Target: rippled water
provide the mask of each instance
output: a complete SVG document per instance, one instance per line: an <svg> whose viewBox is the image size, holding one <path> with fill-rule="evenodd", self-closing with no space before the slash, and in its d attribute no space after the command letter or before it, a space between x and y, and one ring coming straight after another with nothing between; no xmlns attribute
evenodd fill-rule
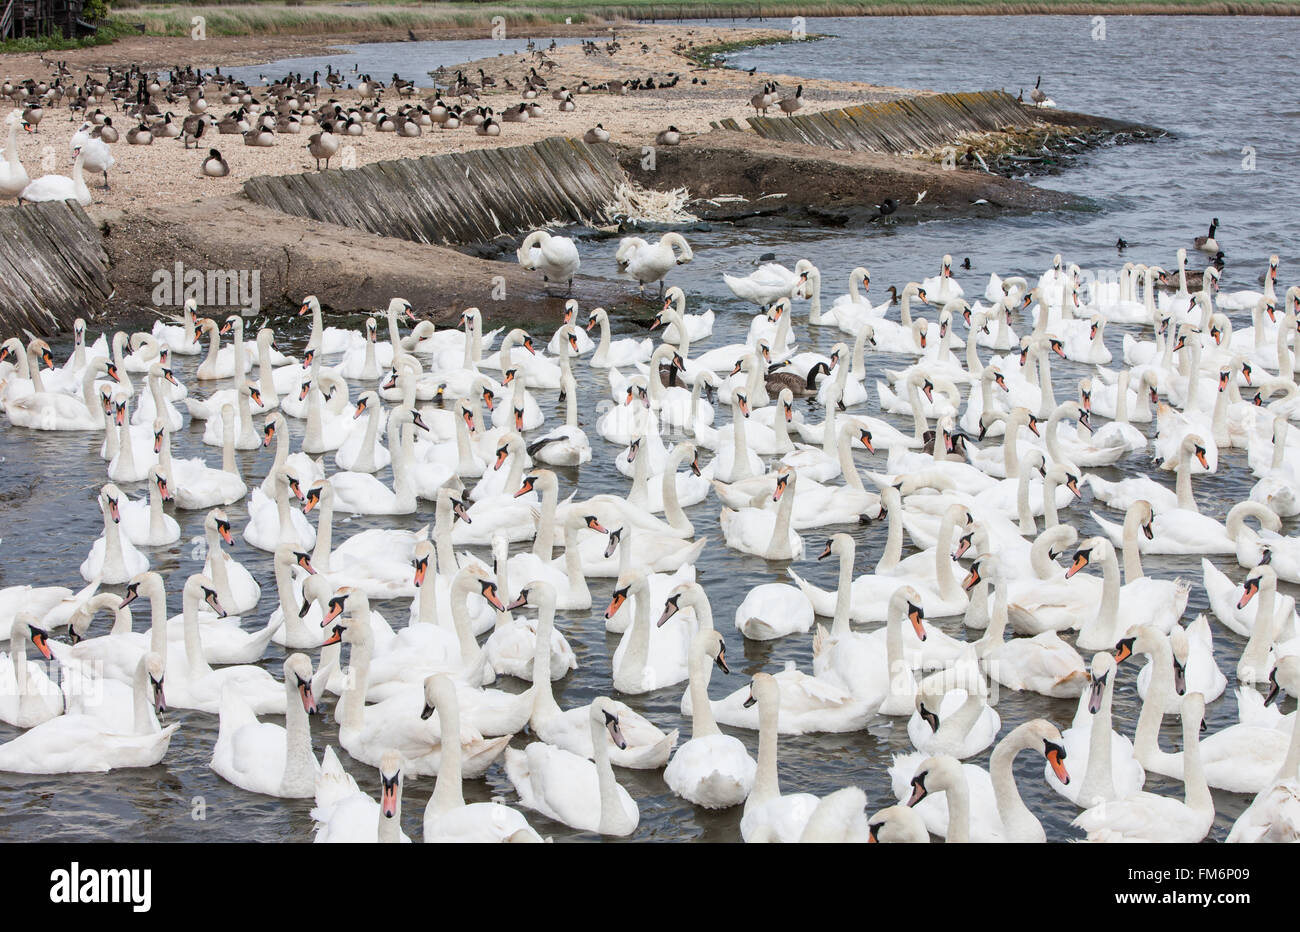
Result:
<svg viewBox="0 0 1300 932"><path fill-rule="evenodd" d="M1283 284L1296 268L1300 195L1285 173L1296 157L1296 110L1273 104L1278 77L1294 71L1300 25L1284 18L1110 17L1105 41L1093 41L1087 17L809 20L807 30L838 36L821 42L753 50L731 58L737 66L938 89L1029 88L1040 72L1047 92L1063 107L1150 122L1176 132L1177 139L1092 152L1069 172L1035 182L1089 196L1097 209L980 220L963 218L836 232L767 220L739 227L716 224L689 234L697 257L670 277L692 296L691 311L712 305L720 317L708 346L742 341L753 309L736 301L722 283L722 272L744 271L768 251L788 265L805 256L820 265L827 301L842 291L850 269L862 263L872 269L873 293L936 273L941 254L970 257L974 270L955 273L969 294L982 294L989 273L1039 275L1059 250L1086 269L1117 269L1116 236L1129 240L1128 259L1173 265L1173 253L1217 215L1229 264L1223 290L1255 288L1270 252L1281 254ZM238 791L207 769L218 726L214 715L170 711L166 719L183 723L162 766L103 775L44 777L0 776L6 839L307 840L310 802L274 800ZM0 495L0 584L78 585L77 567L101 525L94 495L105 479L97 438L38 434L4 427ZM732 552L721 544L717 498L686 509L699 534L711 538L697 566L736 675L712 678L715 698L740 687L755 672L811 663L810 635L763 643L744 641L731 624L735 608L753 585L785 579L785 566ZM851 783L866 789L872 810L893 803L886 771L892 754L911 750L900 718L855 734L781 738L782 790L824 794ZM633 839L738 840L739 807L719 814L692 808L666 790L659 773L619 770L618 777L640 804L641 824ZM556 688L565 708L611 690L609 661L618 639L605 634L601 615L609 581L593 584L596 612L560 614L556 621L575 648L581 666ZM580 470L561 470L561 495L627 490L610 462L616 448L600 440L587 413L606 392L604 375L580 364L581 417L598 459ZM1072 837L1075 808L1043 785L1041 760L1022 754L1017 772L1022 794L1054 840ZM1240 452L1221 454L1219 474L1195 483L1202 511L1220 518L1253 484ZM200 569L188 541L201 533L202 513L180 512L182 544L149 553L154 566L168 575L169 610L178 613L184 577ZM1074 703L1003 692L997 707L1005 732L1028 718L1043 716L1067 726ZM1233 671L1244 642L1214 621L1215 647L1230 690L1208 710L1210 731L1235 722ZM1194 580L1187 619L1206 608L1198 557L1146 557L1147 575ZM850 526L803 533L813 556L833 531L848 531L858 543L858 573L874 565L884 547L884 528ZM690 728L677 711L683 685L624 700L664 727ZM247 624L263 625L274 595L270 560L235 537L234 557L252 568L267 595ZM1138 712L1133 670L1125 664L1114 696L1116 727L1130 735ZM432 781L407 782L403 827L416 838ZM466 782L467 799L515 798L499 765L482 781ZM614 274L611 240L580 243L586 274ZM842 335L808 327L803 304L795 308L801 346L825 353ZM1216 791L1214 838L1222 838L1248 799ZM299 350L307 331L286 306L272 319L283 342ZM1053 358L1058 397L1070 397L1085 367ZM187 426L174 438L176 455L218 455L199 443L199 429ZM1090 508L1105 508L1086 495L1061 517L1091 534ZM820 586L835 586L836 566L807 560L797 570ZM318 752L337 738L331 703L325 720L313 720L313 742ZM237 454L244 475L260 477L272 460L269 451ZM589 837L529 813L535 827L559 840ZM343 755L344 763L367 791L378 793L374 772ZM1182 785L1150 774L1145 788L1179 796ZM413 529L433 518L424 506L395 524ZM899 368L910 360L882 355L869 358L872 369ZM339 523L338 536L381 524L369 518ZM262 664L279 676L283 652L273 645ZM549 421L563 416L552 392L541 392ZM1256 170L1242 170L1242 146L1257 147ZM1178 746L1177 719L1167 719L1162 742ZM191 819L193 799L202 796L208 808L205 822ZM1245 573L1228 557L1214 562L1238 580ZM405 604L376 605L391 620L405 614ZM881 469L885 460L862 452L859 467ZM1110 326L1107 341L1118 354L1123 327ZM196 360L181 358L177 375L190 380ZM246 521L242 505L227 508L237 529ZM1127 472L1147 469L1144 456L1124 461ZM942 620L943 629L962 638L961 620ZM756 753L757 733L734 731ZM1014 329L1026 333L1031 325L1022 315ZM424 70L424 61L395 70ZM988 751L971 760L987 766Z"/></svg>

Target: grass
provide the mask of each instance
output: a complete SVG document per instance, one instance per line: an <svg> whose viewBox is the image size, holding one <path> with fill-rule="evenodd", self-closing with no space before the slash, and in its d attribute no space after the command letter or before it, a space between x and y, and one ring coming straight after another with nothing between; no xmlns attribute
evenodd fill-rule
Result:
<svg viewBox="0 0 1300 932"><path fill-rule="evenodd" d="M135 30L123 23L110 20L101 23L98 32L94 35L78 39L65 38L61 35L19 38L0 41L0 53L27 53L53 51L64 51L81 48L106 45L126 35L134 34Z"/></svg>
<svg viewBox="0 0 1300 932"><path fill-rule="evenodd" d="M497 0L424 3L417 0L372 0L352 6L337 2L266 2L262 0L236 0L218 5L170 1L158 4L142 0L119 0L99 35L80 40L49 38L12 40L0 43L0 52L55 51L102 44L135 32L134 25L142 22L150 35L189 36L194 16L204 16L207 36L286 35L329 35L438 29L452 27L489 29L494 16L506 16L507 25L541 27L566 23L587 24L614 21L675 21L681 17L762 20L762 24L785 29L785 20L795 15L817 16L966 14L1081 14L1100 13L1300 14L1300 0L1018 0L774 0L770 4L749 0L700 0L692 4L645 0Z"/></svg>

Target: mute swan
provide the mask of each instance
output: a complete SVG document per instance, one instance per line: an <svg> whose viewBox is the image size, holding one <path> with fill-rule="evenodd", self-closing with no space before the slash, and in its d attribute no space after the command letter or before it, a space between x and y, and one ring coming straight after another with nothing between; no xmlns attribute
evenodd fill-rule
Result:
<svg viewBox="0 0 1300 932"><path fill-rule="evenodd" d="M878 714L891 716L910 715L914 712L917 684L910 665L904 655L903 626L909 621L916 637L922 641L926 639L920 593L900 581L889 599L883 646L880 637L853 632L849 627L847 605L849 597L845 589L840 590L834 624L829 634L819 627L813 643L813 670L817 677L844 688Z"/></svg>
<svg viewBox="0 0 1300 932"><path fill-rule="evenodd" d="M93 200L91 193L84 180L82 172L86 154L80 145L74 148L75 159L71 177L53 174L43 176L29 182L18 196L19 202L35 203L40 202L75 200L83 207L89 206Z"/></svg>
<svg viewBox="0 0 1300 932"><path fill-rule="evenodd" d="M259 722L256 715L236 690L223 690L219 712L219 731L210 762L211 769L229 782L251 792L283 798L314 798L320 767L311 749L309 716L318 710L312 690L312 665L306 654L294 653L283 663L286 726Z"/></svg>
<svg viewBox="0 0 1300 932"><path fill-rule="evenodd" d="M621 239L615 258L619 276L639 282L638 292L643 294L644 285L657 281L661 283L660 294L662 298L664 279L674 266L690 262L693 258L693 252L684 237L674 231L662 235L657 243L651 244L638 237L626 237Z"/></svg>
<svg viewBox="0 0 1300 932"><path fill-rule="evenodd" d="M790 297L801 283L801 274L813 264L807 260L799 260L793 272L778 263L766 263L747 276L734 276L723 274L723 281L737 298L765 307L779 299Z"/></svg>
<svg viewBox="0 0 1300 932"><path fill-rule="evenodd" d="M134 725L129 731L107 725L97 716L82 713L64 714L48 720L0 746L0 772L46 774L110 771L121 768L154 766L162 760L179 723L160 728L154 711L165 712L163 658L151 651L140 658L133 677Z"/></svg>
<svg viewBox="0 0 1300 932"><path fill-rule="evenodd" d="M541 838L518 811L495 801L465 804L462 791L461 750L459 742L449 742L444 747L434 789L423 815L423 838L425 842L452 843L540 842ZM430 696L432 700L421 713L422 718L428 719L436 710L440 720L440 728L451 734L460 733L459 703L456 686L447 675L434 675L432 681Z"/></svg>
<svg viewBox="0 0 1300 932"><path fill-rule="evenodd" d="M1013 768L1016 756L1023 750L1031 750L1043 755L1063 783L1071 780L1065 764L1067 756L1057 727L1044 719L1034 719L1015 728L998 743L991 756L988 771L971 763L959 764L960 771L950 765L937 767L920 752L896 756L888 771L895 797L921 818L929 831L950 841L1043 843L1047 840L1042 825L1024 803L1016 784ZM923 777L918 787L915 776Z"/></svg>
<svg viewBox="0 0 1300 932"><path fill-rule="evenodd" d="M344 771L332 746L327 746L317 775L314 797L315 805L310 814L316 824L314 842L319 843L408 843L412 840L400 829L401 804L403 784L402 757L395 750L383 754L379 768L381 791L379 804L360 791L354 779Z"/></svg>
<svg viewBox="0 0 1300 932"><path fill-rule="evenodd" d="M580 266L580 258L574 241L568 237L552 235L539 229L528 234L517 251L517 256L520 266L528 271L541 271L544 281L566 282L571 292L574 277Z"/></svg>
<svg viewBox="0 0 1300 932"><path fill-rule="evenodd" d="M747 842L756 841L762 836L770 840L789 843L798 840L819 802L817 797L806 793L781 795L777 770L778 758L778 725L780 713L781 689L770 674L756 673L751 682L746 707L759 703L759 756L753 787L746 798L740 825L742 838Z"/></svg>
<svg viewBox="0 0 1300 932"><path fill-rule="evenodd" d="M169 663L170 698L174 707L214 713L219 712L224 690L231 689L258 714L285 714L285 689L266 670L245 662L213 670L208 659L198 616L199 602L207 604L220 620L227 617L219 602L211 579L196 573L186 580L183 590L183 608L181 623L184 642L184 663ZM159 624L159 615L165 616L165 592L160 574L148 573L132 581L122 604L129 605L138 597L146 597L150 601L155 627ZM228 627L237 648L233 653L243 652L250 644L260 659L274 629L246 633L235 624ZM246 660L246 657L222 657L219 661ZM172 623L169 619L166 624L169 640Z"/></svg>
<svg viewBox="0 0 1300 932"><path fill-rule="evenodd" d="M30 179L19 158L18 143L18 130L20 126L28 133L35 131L33 125L21 116L21 110L13 110L6 120L9 127L7 148L3 151L4 161L0 163L0 196L17 197L28 185Z"/></svg>
<svg viewBox="0 0 1300 932"><path fill-rule="evenodd" d="M740 740L722 733L717 726L708 697L708 684L712 661L725 673L731 673L726 664L722 636L713 629L700 629L692 643L690 689L693 693L691 738L679 748L665 769L664 780L673 792L696 805L711 809L727 808L744 802L753 789L757 767Z"/></svg>
<svg viewBox="0 0 1300 932"><path fill-rule="evenodd" d="M47 661L52 658L48 632L40 628L38 618L30 612L20 611L14 617L10 632L8 657L0 652L0 721L23 729L30 728L64 713L64 697L57 683L51 680L45 668L41 664L27 660L27 644L33 644Z"/></svg>
<svg viewBox="0 0 1300 932"><path fill-rule="evenodd" d="M1189 693L1182 703L1182 732L1187 764L1184 800L1179 800L1140 791L1119 800L1108 799L1080 814L1071 824L1084 830L1090 842L1161 842L1194 843L1202 841L1211 828L1214 818L1214 805L1202 764L1199 734L1204 715L1204 698L1197 693Z"/></svg>
<svg viewBox="0 0 1300 932"><path fill-rule="evenodd" d="M649 589L645 573L634 569L619 576L610 602L605 614L606 619L612 618L631 596L635 599L633 622L624 633L611 659L614 688L623 694L639 694L652 691L681 682L689 677L688 663L690 642L693 632L685 617L674 620L674 616L684 607L697 607L697 618L704 591L693 583L680 586L668 597L659 620L651 627ZM684 595L688 606L681 605ZM708 616L711 628L711 612Z"/></svg>
<svg viewBox="0 0 1300 932"><path fill-rule="evenodd" d="M720 517L720 523L727 546L745 553L755 554L769 560L791 560L802 559L804 555L804 543L802 537L790 526L798 475L794 467L782 466L778 471L773 500L781 504L775 513L762 509L748 508L737 511L723 507Z"/></svg>
<svg viewBox="0 0 1300 932"><path fill-rule="evenodd" d="M135 547L122 531L119 504L124 496L115 484L109 483L102 488L98 499L103 518L104 533L95 540L80 568L81 576L88 582L97 579L104 585L121 585L149 568L149 559Z"/></svg>
<svg viewBox="0 0 1300 932"><path fill-rule="evenodd" d="M685 346L691 342L705 340L712 334L715 321L715 312L711 309L698 314L688 314L686 310L686 297L684 292L679 286L672 286L665 291L663 308L652 323L652 330L668 319L662 338L666 342L679 346L685 356Z"/></svg>
<svg viewBox="0 0 1300 932"><path fill-rule="evenodd" d="M1045 769L1045 779L1056 792L1083 808L1127 798L1140 791L1146 777L1144 769L1136 757L1130 740L1111 730L1111 713L1115 681L1116 661L1110 653L1103 651L1094 655L1091 667L1091 687L1080 699L1071 727L1062 732L1062 744L1071 760L1076 775L1083 773L1082 780L1066 782L1060 781L1050 767Z"/></svg>
<svg viewBox="0 0 1300 932"><path fill-rule="evenodd" d="M907 723L907 733L914 747L927 754L948 753L960 760L978 754L992 742L1001 726L1000 715L985 701L988 691L982 673L969 658L949 668L926 677L918 686L915 711Z"/></svg>
<svg viewBox="0 0 1300 932"><path fill-rule="evenodd" d="M549 745L589 758L594 758L589 705L562 710L556 702L550 683L543 672L551 668L551 638L546 636L553 630L554 610L554 594L546 583L534 583L528 596L538 608L537 635L533 663L533 703L529 725L536 737ZM619 719L623 745L616 744L611 736L606 737L606 750L612 763L620 767L653 770L663 766L676 743L678 733L676 729L665 733L638 712L615 700L606 700Z"/></svg>
<svg viewBox="0 0 1300 932"><path fill-rule="evenodd" d="M975 654L990 677L1000 684L1016 691L1028 690L1054 698L1075 698L1081 694L1088 682L1088 673L1078 653L1058 637L1055 631L1044 631L1028 638L1015 638L1005 642L1004 634L1008 619L1008 585L996 556L984 553L973 562L965 586L969 591L980 578L981 569L990 574L995 586L994 603L984 635L974 645Z"/></svg>
<svg viewBox="0 0 1300 932"><path fill-rule="evenodd" d="M1238 817L1226 839L1230 843L1271 842L1294 842L1300 839L1300 778L1296 777L1300 764L1300 730L1294 728L1286 758L1270 786L1260 791L1247 809ZM1300 693L1300 658L1293 656L1281 660L1271 676L1270 689L1264 703L1271 705L1278 700L1283 691L1294 694Z"/></svg>
<svg viewBox="0 0 1300 932"><path fill-rule="evenodd" d="M613 705L603 696L591 702L589 718L595 762L539 741L530 743L522 750L508 749L505 758L505 773L519 795L522 805L570 827L603 835L626 836L635 831L640 819L636 802L616 780L610 763L605 737L606 731L616 746L625 744Z"/></svg>

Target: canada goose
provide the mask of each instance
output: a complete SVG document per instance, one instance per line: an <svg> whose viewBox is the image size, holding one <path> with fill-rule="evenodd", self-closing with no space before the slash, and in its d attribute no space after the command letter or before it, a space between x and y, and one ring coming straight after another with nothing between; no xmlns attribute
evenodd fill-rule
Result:
<svg viewBox="0 0 1300 932"><path fill-rule="evenodd" d="M566 92L563 99L561 101L558 109L562 112L572 112L576 110L576 103L573 98L571 93Z"/></svg>
<svg viewBox="0 0 1300 932"><path fill-rule="evenodd" d="M216 148L212 148L201 164L202 174L209 177L226 177L229 173L229 165Z"/></svg>
<svg viewBox="0 0 1300 932"><path fill-rule="evenodd" d="M147 125L142 124L127 131L127 141L129 145L149 145L152 143L154 136Z"/></svg>
<svg viewBox="0 0 1300 932"><path fill-rule="evenodd" d="M237 111L219 120L217 126L218 134L241 134L250 128L248 124L244 121L241 112Z"/></svg>
<svg viewBox="0 0 1300 932"><path fill-rule="evenodd" d="M33 105L23 110L23 118L33 127L32 132L38 132L38 126L43 117L43 109L38 103Z"/></svg>
<svg viewBox="0 0 1300 932"><path fill-rule="evenodd" d="M390 115L383 111L381 111L376 122L376 129L380 132L396 132L397 125Z"/></svg>
<svg viewBox="0 0 1300 932"><path fill-rule="evenodd" d="M819 361L811 368L806 376L801 376L794 372L771 371L767 373L765 381L768 394L773 397L778 396L783 389L789 389L795 397L816 395L818 387L816 379L818 375L829 375L831 367L825 362Z"/></svg>
<svg viewBox="0 0 1300 932"><path fill-rule="evenodd" d="M151 131L154 136L158 138L177 138L181 133L181 127L177 124L172 122L172 113L169 111L164 114L164 119L160 122L155 124L151 127Z"/></svg>
<svg viewBox="0 0 1300 932"><path fill-rule="evenodd" d="M779 107L788 117L803 106L802 95L802 85L798 85L794 95L783 98L778 101Z"/></svg>
<svg viewBox="0 0 1300 932"><path fill-rule="evenodd" d="M508 108L502 113L502 122L525 122L531 117L526 104L521 102L519 105Z"/></svg>
<svg viewBox="0 0 1300 932"><path fill-rule="evenodd" d="M655 139L655 145L660 146L675 146L679 145L681 140L680 132L674 125L665 130L658 133Z"/></svg>
<svg viewBox="0 0 1300 932"><path fill-rule="evenodd" d="M397 128L398 135L407 138L414 138L422 135L422 129L419 123L412 119L402 119Z"/></svg>
<svg viewBox="0 0 1300 932"><path fill-rule="evenodd" d="M1210 224L1207 235L1195 237L1193 242L1195 247L1200 251L1209 256L1214 257L1220 252L1220 248L1215 237L1219 220L1216 216Z"/></svg>
<svg viewBox="0 0 1300 932"><path fill-rule="evenodd" d="M487 76L482 68L478 69L480 76L480 83L483 88L495 87L497 82L492 76Z"/></svg>
<svg viewBox="0 0 1300 932"><path fill-rule="evenodd" d="M602 143L610 141L610 133L603 129L603 125L598 123L595 127L588 129L584 135L584 142L589 143Z"/></svg>
<svg viewBox="0 0 1300 932"><path fill-rule="evenodd" d="M325 162L325 169L329 168L329 161L338 151L340 147L340 141L333 133L333 124L328 121L321 124L321 131L310 136L308 142L307 147L310 153L316 161L316 168L319 172L322 158Z"/></svg>
<svg viewBox="0 0 1300 932"><path fill-rule="evenodd" d="M112 144L119 141L119 134L117 129L113 126L109 117L104 117L103 122L96 131L100 139L107 144Z"/></svg>
<svg viewBox="0 0 1300 932"><path fill-rule="evenodd" d="M1041 74L1036 79L1035 87L1030 90L1030 98L1035 106L1042 106L1050 102L1048 96L1040 89L1041 81Z"/></svg>
<svg viewBox="0 0 1300 932"><path fill-rule="evenodd" d="M499 136L501 132L500 124L490 116L486 116L475 128L476 134L484 136Z"/></svg>
<svg viewBox="0 0 1300 932"><path fill-rule="evenodd" d="M243 134L244 143L246 146L259 147L269 147L274 145L274 135L271 131L264 129L256 129Z"/></svg>
<svg viewBox="0 0 1300 932"><path fill-rule="evenodd" d="M767 110L776 102L775 86L777 85L773 82L764 83L762 90L754 95L750 99L750 105L754 107L757 113L766 117Z"/></svg>
<svg viewBox="0 0 1300 932"><path fill-rule="evenodd" d="M203 135L206 130L208 121L203 116L197 115L186 117L182 124L182 137L184 148L189 149L192 143L197 149L197 142Z"/></svg>

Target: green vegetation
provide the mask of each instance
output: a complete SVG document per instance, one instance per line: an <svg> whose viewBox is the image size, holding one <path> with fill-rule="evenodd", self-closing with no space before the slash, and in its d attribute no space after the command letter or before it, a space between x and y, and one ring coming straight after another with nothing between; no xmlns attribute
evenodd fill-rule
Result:
<svg viewBox="0 0 1300 932"><path fill-rule="evenodd" d="M98 32L94 35L78 39L65 38L61 35L34 37L27 37L0 41L0 53L24 53L54 51L61 51L109 44L117 39L136 31L122 22L111 19L100 23Z"/></svg>

